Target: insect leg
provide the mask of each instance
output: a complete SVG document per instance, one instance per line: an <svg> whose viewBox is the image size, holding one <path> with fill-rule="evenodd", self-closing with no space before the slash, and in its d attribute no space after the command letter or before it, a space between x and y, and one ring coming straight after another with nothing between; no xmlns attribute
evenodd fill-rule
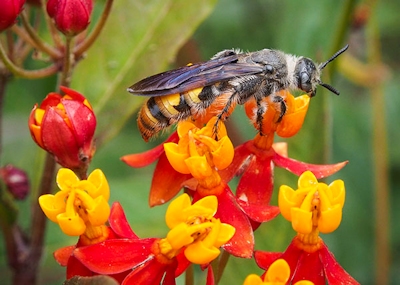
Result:
<svg viewBox="0 0 400 285"><path fill-rule="evenodd" d="M230 96L221 112L217 115L217 119L214 125L214 135L217 140L218 140L218 135L217 137L218 131L218 125L220 121L221 119L222 121L223 116L228 113L231 107L232 103L236 102L237 101L236 97L239 95L238 91L234 91L234 93Z"/></svg>
<svg viewBox="0 0 400 285"><path fill-rule="evenodd" d="M279 117L277 121L277 123L281 122L281 121L287 110L286 101L285 103L284 98L278 95L274 95L272 101L280 105L279 109L280 113Z"/></svg>
<svg viewBox="0 0 400 285"><path fill-rule="evenodd" d="M257 111L256 122L258 126L259 133L261 136L263 135L262 130L262 124L263 116L266 110L265 111L265 107L262 106L262 100L261 98L257 98L256 101L257 107Z"/></svg>

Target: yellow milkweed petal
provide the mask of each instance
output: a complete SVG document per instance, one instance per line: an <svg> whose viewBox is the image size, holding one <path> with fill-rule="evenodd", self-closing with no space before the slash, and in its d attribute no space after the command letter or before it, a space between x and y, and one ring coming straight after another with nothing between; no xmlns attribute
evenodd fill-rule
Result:
<svg viewBox="0 0 400 285"><path fill-rule="evenodd" d="M308 234L311 233L313 227L312 218L312 212L310 211L303 210L299 208L291 208L291 215L292 221L291 219L293 229L297 232L304 234Z"/></svg>
<svg viewBox="0 0 400 285"><path fill-rule="evenodd" d="M168 207L165 216L165 218L167 226L171 229L185 220L186 217L182 216L182 209L185 209L191 206L191 202L190 198L188 194L184 193L172 201Z"/></svg>
<svg viewBox="0 0 400 285"><path fill-rule="evenodd" d="M62 231L67 235L73 236L77 236L82 235L85 231L86 227L85 223L82 218L78 215L77 214L70 216L68 216L65 212L57 216L57 221Z"/></svg>
<svg viewBox="0 0 400 285"><path fill-rule="evenodd" d="M73 185L79 182L80 181L79 179L73 171L67 168L60 168L58 172L56 178L56 182L59 188L63 191L67 190Z"/></svg>
<svg viewBox="0 0 400 285"><path fill-rule="evenodd" d="M110 194L110 190L108 182L103 172L99 169L94 169L96 170L92 171L87 180L88 181L93 184L96 188L96 192L95 193L94 192L92 197L95 198L102 195L107 202L109 199Z"/></svg>
<svg viewBox="0 0 400 285"><path fill-rule="evenodd" d="M174 143L165 143L164 146L165 153L167 157L168 160L173 168L178 172L184 174L189 174L190 170L185 162L186 159L190 157L188 153L180 153L178 147L178 145Z"/></svg>
<svg viewBox="0 0 400 285"><path fill-rule="evenodd" d="M186 258L191 262L197 264L206 264L217 258L220 253L219 249L215 247L209 247L205 245L203 241L198 241L194 243L193 243L188 246L187 247L184 252Z"/></svg>
<svg viewBox="0 0 400 285"><path fill-rule="evenodd" d="M268 269L266 273L265 281L267 282L276 283L280 284L278 283L286 284L290 276L290 268L287 262L283 259L276 259L278 260L274 261Z"/></svg>
<svg viewBox="0 0 400 285"><path fill-rule="evenodd" d="M263 283L262 279L257 275L255 274L251 274L247 276L243 284L244 285L262 285Z"/></svg>

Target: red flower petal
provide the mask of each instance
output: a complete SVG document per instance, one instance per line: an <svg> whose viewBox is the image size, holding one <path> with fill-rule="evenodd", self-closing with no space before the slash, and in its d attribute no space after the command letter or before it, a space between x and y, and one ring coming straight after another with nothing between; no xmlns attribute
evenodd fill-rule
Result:
<svg viewBox="0 0 400 285"><path fill-rule="evenodd" d="M244 172L241 178L237 188L236 193L237 198L247 203L247 204L264 205L269 204L273 191L273 175L271 161L272 157L261 157L253 156L247 168Z"/></svg>
<svg viewBox="0 0 400 285"><path fill-rule="evenodd" d="M118 202L114 202L111 208L109 219L109 223L112 230L120 237L134 239L138 239L138 237L132 230L127 220L123 209L120 203Z"/></svg>
<svg viewBox="0 0 400 285"><path fill-rule="evenodd" d="M152 183L150 191L149 199L149 203L151 207L158 205L164 204L174 197L182 188L183 182L193 177L189 174L182 174L173 169L166 156L164 152L160 157L153 174Z"/></svg>
<svg viewBox="0 0 400 285"><path fill-rule="evenodd" d="M94 273L85 266L77 259L73 256L71 256L68 261L66 272L66 278L69 279L75 276L92 276L96 274Z"/></svg>
<svg viewBox="0 0 400 285"><path fill-rule="evenodd" d="M171 134L171 136L162 144L161 144L152 149L142 153L126 155L122 157L120 159L128 165L134 168L139 168L147 166L157 160L164 152L164 143L168 142L178 142L179 140L179 136L178 138L177 132L175 132Z"/></svg>
<svg viewBox="0 0 400 285"><path fill-rule="evenodd" d="M208 266L208 270L207 275L206 285L214 285L215 283L214 275L213 271L212 266Z"/></svg>
<svg viewBox="0 0 400 285"><path fill-rule="evenodd" d="M235 150L234 157L232 162L226 169L219 171L219 173L223 181L228 182L235 176L237 176L241 175L244 170L245 169L246 169L250 160L253 156L254 155L247 147L250 141L247 142L235 148Z"/></svg>
<svg viewBox="0 0 400 285"><path fill-rule="evenodd" d="M45 149L54 155L59 163L64 167L73 168L78 167L80 162L79 159L79 154L78 152L79 148L76 142L75 137L70 127L65 122L63 117L53 108L49 108L46 112L43 119L41 127L42 141Z"/></svg>
<svg viewBox="0 0 400 285"><path fill-rule="evenodd" d="M267 270L274 261L278 259L282 256L282 252L273 252L259 251L255 251L254 254L254 258L258 266L262 269Z"/></svg>
<svg viewBox="0 0 400 285"><path fill-rule="evenodd" d="M177 266L176 259L174 259L173 263L168 266L164 279L162 285L176 285L176 276L175 274ZM154 284L157 285L159 284Z"/></svg>
<svg viewBox="0 0 400 285"><path fill-rule="evenodd" d="M249 218L256 222L261 223L269 221L276 217L280 212L279 207L275 206L267 205L249 204L243 201L239 200L238 199L238 203L242 209L246 214Z"/></svg>
<svg viewBox="0 0 400 285"><path fill-rule="evenodd" d="M78 101L83 103L86 99L82 94L70 88L64 86L60 86L60 90L70 97L74 100Z"/></svg>
<svg viewBox="0 0 400 285"><path fill-rule="evenodd" d="M102 274L116 274L144 264L155 258L151 251L151 245L158 239L152 238L148 239L112 239L96 244L75 249L74 256L90 270Z"/></svg>
<svg viewBox="0 0 400 285"><path fill-rule="evenodd" d="M73 245L71 246L67 246L56 250L53 254L54 257L57 262L62 266L67 266L69 258L70 258L73 252L76 247L77 246Z"/></svg>
<svg viewBox="0 0 400 285"><path fill-rule="evenodd" d="M333 255L324 243L322 243L322 247L319 251L320 258L325 270L325 274L328 284L338 284L355 285L360 283L358 282L345 271L335 259Z"/></svg>
<svg viewBox="0 0 400 285"><path fill-rule="evenodd" d="M303 252L297 263L297 268L294 274L292 281L293 284L301 280L308 280L314 283L314 285L326 285L323 266L319 257L318 251L311 253ZM332 284L338 284L337 282Z"/></svg>
<svg viewBox="0 0 400 285"><path fill-rule="evenodd" d="M144 285L157 285L161 284L162 277L163 277L170 264L163 264L157 261L157 258L143 264L132 271L124 280L123 285L135 285L139 284Z"/></svg>
<svg viewBox="0 0 400 285"><path fill-rule="evenodd" d="M67 100L63 99L62 103L70 123L71 123L76 142L78 146L83 147L87 146L87 144L91 145L92 139L93 138L96 126L96 118L92 110L81 102L76 101L72 100Z"/></svg>
<svg viewBox="0 0 400 285"><path fill-rule="evenodd" d="M177 264L178 262L177 267L175 271L175 275L176 277L181 275L191 264L191 263L186 257L184 254L184 250L182 249L180 253L176 256Z"/></svg>
<svg viewBox="0 0 400 285"><path fill-rule="evenodd" d="M341 162L336 164L318 165L314 164L310 164L299 161L286 157L282 156L275 152L273 159L273 163L274 162L276 166L283 168L299 176L305 171L309 170L315 175L317 179L320 179L331 175L335 173L344 167L348 162L348 161Z"/></svg>
<svg viewBox="0 0 400 285"><path fill-rule="evenodd" d="M41 109L45 110L48 106L51 107L55 107L61 102L62 96L59 94L54 92L50 92L41 103L39 107Z"/></svg>

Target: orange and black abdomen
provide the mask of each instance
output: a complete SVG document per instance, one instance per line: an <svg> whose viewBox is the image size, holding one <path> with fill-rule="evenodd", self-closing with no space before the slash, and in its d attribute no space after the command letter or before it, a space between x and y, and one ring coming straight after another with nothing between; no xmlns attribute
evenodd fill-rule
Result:
<svg viewBox="0 0 400 285"><path fill-rule="evenodd" d="M137 119L138 127L144 140L147 141L153 136L160 131L181 120L183 120L197 113L202 111L212 103L216 96L212 94L212 88L208 85L207 87L194 89L181 93L172 94L163 96L156 96L149 98L147 102L142 107L139 113L138 120Z"/></svg>

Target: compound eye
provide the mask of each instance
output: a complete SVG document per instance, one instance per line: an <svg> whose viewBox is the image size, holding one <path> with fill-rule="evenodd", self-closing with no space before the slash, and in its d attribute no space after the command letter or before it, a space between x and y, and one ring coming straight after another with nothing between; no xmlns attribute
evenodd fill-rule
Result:
<svg viewBox="0 0 400 285"><path fill-rule="evenodd" d="M302 71L300 80L301 88L302 90L308 93L311 89L312 88L311 83L310 77L307 72L303 72Z"/></svg>
<svg viewBox="0 0 400 285"><path fill-rule="evenodd" d="M274 72L274 69L272 65L268 64L266 65L265 66L265 72L271 74Z"/></svg>

